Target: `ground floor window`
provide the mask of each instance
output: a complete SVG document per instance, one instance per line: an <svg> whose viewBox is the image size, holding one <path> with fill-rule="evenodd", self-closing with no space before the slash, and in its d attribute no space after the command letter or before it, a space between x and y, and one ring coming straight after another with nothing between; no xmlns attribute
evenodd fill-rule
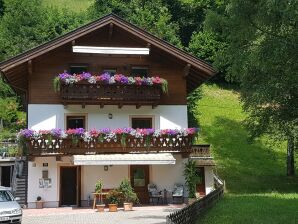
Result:
<svg viewBox="0 0 298 224"><path fill-rule="evenodd" d="M82 128L86 129L86 116L84 115L76 115L78 116L72 115L67 115L66 118L66 129L69 129Z"/></svg>
<svg viewBox="0 0 298 224"><path fill-rule="evenodd" d="M153 118L151 117L131 117L131 127L135 129L138 128L142 128L140 129L147 128L153 128L153 123L152 125Z"/></svg>

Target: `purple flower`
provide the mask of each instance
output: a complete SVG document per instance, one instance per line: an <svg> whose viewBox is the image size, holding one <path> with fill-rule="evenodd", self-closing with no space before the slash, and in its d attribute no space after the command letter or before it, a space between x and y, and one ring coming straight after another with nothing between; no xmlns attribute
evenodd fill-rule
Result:
<svg viewBox="0 0 298 224"><path fill-rule="evenodd" d="M72 76L71 75L69 73L65 72L63 73L62 73L58 75L59 79L63 80L64 81Z"/></svg>
<svg viewBox="0 0 298 224"><path fill-rule="evenodd" d="M82 79L84 80L88 80L91 76L91 74L87 72L88 73L84 72L81 74Z"/></svg>
<svg viewBox="0 0 298 224"><path fill-rule="evenodd" d="M123 133L128 134L134 129L131 128L123 128L122 132L123 130Z"/></svg>
<svg viewBox="0 0 298 224"><path fill-rule="evenodd" d="M76 136L77 135L81 135L84 134L85 130L86 129L80 128L76 128L75 131Z"/></svg>
<svg viewBox="0 0 298 224"><path fill-rule="evenodd" d="M19 135L25 137L25 138L29 138L33 136L34 134L36 132L30 129L22 129L21 131L20 129Z"/></svg>
<svg viewBox="0 0 298 224"><path fill-rule="evenodd" d="M56 128L51 130L51 135L57 138L60 138L62 135L62 130L60 128Z"/></svg>
<svg viewBox="0 0 298 224"><path fill-rule="evenodd" d="M105 129L100 129L100 132L105 134L109 134L111 131L111 129L109 128L103 128Z"/></svg>
<svg viewBox="0 0 298 224"><path fill-rule="evenodd" d="M108 84L111 77L109 73L108 72L101 74L99 77L100 81L104 82L104 83Z"/></svg>
<svg viewBox="0 0 298 224"><path fill-rule="evenodd" d="M155 130L151 128L152 129L146 129L147 135L152 135L153 134Z"/></svg>

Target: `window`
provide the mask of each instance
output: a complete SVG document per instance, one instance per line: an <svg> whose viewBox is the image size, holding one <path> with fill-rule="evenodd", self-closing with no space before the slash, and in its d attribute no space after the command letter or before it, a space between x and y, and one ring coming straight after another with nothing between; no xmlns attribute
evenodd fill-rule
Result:
<svg viewBox="0 0 298 224"><path fill-rule="evenodd" d="M72 74L76 73L74 74L80 74L84 72L87 72L88 70L88 65L71 65L69 71L70 69L70 73Z"/></svg>
<svg viewBox="0 0 298 224"><path fill-rule="evenodd" d="M137 169L134 169L133 175L133 179L134 187L144 187L145 185L145 173L144 169L140 168L135 168Z"/></svg>
<svg viewBox="0 0 298 224"><path fill-rule="evenodd" d="M106 68L108 69L104 69L103 72L103 73L107 73L106 72L113 76L114 75L117 73L117 69L115 68Z"/></svg>
<svg viewBox="0 0 298 224"><path fill-rule="evenodd" d="M133 66L131 69L131 76L136 77L134 76L147 77L148 75L148 69L149 71L148 67L143 67Z"/></svg>
<svg viewBox="0 0 298 224"><path fill-rule="evenodd" d="M131 127L135 129L138 128L152 128L152 119L151 117L145 118L137 117L133 117L135 118L131 118Z"/></svg>
<svg viewBox="0 0 298 224"><path fill-rule="evenodd" d="M66 119L66 129L85 128L84 129L86 128L86 117L84 116L67 116Z"/></svg>

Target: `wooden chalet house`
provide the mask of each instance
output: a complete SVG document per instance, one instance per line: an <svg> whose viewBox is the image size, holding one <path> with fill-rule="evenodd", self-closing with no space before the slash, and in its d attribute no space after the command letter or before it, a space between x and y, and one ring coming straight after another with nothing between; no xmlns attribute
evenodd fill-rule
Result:
<svg viewBox="0 0 298 224"><path fill-rule="evenodd" d="M186 95L216 73L210 65L120 18L112 13L98 20L83 26L62 36L1 63L0 69L7 81L22 98L27 111L28 129L21 131L19 136L26 147L25 153L28 159L28 177L27 200L29 209L35 207L36 196L41 196L45 207L72 206L70 205L86 206L94 189L96 181L101 178L106 189L118 187L121 180L129 178L142 203L148 203L148 183L155 183L160 190L166 189L170 192L176 183L185 184L183 173L184 162L191 156L196 156L198 169L204 179L197 189L201 194L208 194L213 188L213 164L208 145L192 145L196 130L188 127ZM169 201L172 196L168 193ZM183 195L187 197L186 190Z"/></svg>

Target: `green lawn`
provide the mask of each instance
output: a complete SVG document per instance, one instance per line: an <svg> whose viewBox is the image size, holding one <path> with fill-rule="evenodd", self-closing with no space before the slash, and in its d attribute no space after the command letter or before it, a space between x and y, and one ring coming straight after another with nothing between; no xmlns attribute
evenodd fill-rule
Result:
<svg viewBox="0 0 298 224"><path fill-rule="evenodd" d="M95 1L91 0L44 0L44 2L46 5L53 6L57 6L69 9L76 12L83 11L84 11Z"/></svg>
<svg viewBox="0 0 298 224"><path fill-rule="evenodd" d="M266 223L298 223L298 178L289 178L285 176L286 170L285 162L286 152L286 144L275 144L264 138L249 144L247 131L242 124L246 114L242 111L238 93L230 88L225 88L214 85L204 85L202 88L202 99L199 101L196 116L200 123L202 129L201 136L201 142L208 142L212 144L212 152L217 164L216 171L220 177L226 181L226 193L224 199L208 212L200 223Z"/></svg>

